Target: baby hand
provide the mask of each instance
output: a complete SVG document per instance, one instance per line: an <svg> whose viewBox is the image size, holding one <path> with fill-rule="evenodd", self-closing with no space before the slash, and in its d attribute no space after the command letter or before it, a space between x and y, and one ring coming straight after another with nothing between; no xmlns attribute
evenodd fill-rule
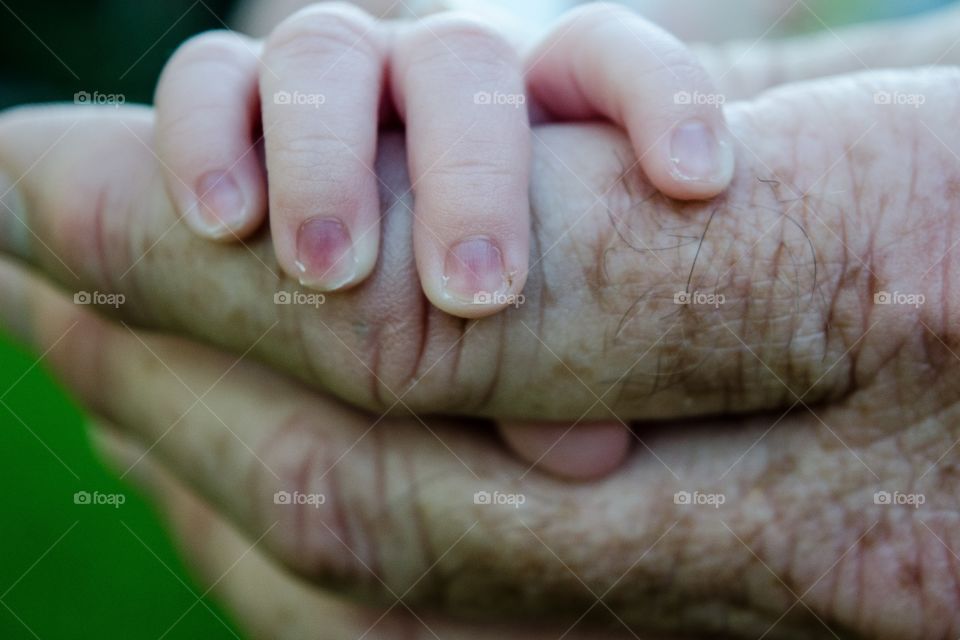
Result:
<svg viewBox="0 0 960 640"><path fill-rule="evenodd" d="M268 210L275 252L281 269L304 286L327 292L357 286L371 273L379 256L381 220L375 157L379 129L400 121L407 131L409 174L415 198L413 240L418 274L427 299L447 313L470 318L492 314L517 300L528 274L530 228L528 190L531 150L527 94L549 113L562 119L608 118L628 130L639 163L654 186L673 198L696 199L713 197L725 189L733 173L733 154L719 100L705 71L683 44L624 8L594 4L566 15L523 62L517 51L499 31L473 18L447 13L409 22L381 22L349 5L325 3L300 11L279 25L263 43L226 31L200 35L183 45L165 69L157 92L158 146L169 189L180 214L197 233L215 240L240 240L259 228Z"/></svg>

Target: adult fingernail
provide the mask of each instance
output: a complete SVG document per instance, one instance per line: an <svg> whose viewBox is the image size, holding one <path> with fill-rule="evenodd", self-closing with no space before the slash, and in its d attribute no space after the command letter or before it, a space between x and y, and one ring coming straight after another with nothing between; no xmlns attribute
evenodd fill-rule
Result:
<svg viewBox="0 0 960 640"><path fill-rule="evenodd" d="M720 138L712 127L700 120L689 120L674 128L671 141L671 157L677 177L686 181L712 182L725 180L732 170L733 160L732 149L727 141Z"/></svg>
<svg viewBox="0 0 960 640"><path fill-rule="evenodd" d="M245 225L247 213L245 196L232 175L222 171L214 171L206 174L198 181L196 191L197 203L188 214L192 214L198 232L215 239L230 237Z"/></svg>
<svg viewBox="0 0 960 640"><path fill-rule="evenodd" d="M28 257L30 247L29 234L26 219L26 210L25 203L13 180L4 174L0 173L0 250L12 253L23 258Z"/></svg>
<svg viewBox="0 0 960 640"><path fill-rule="evenodd" d="M502 293L508 284L505 275L501 251L492 241L484 237L475 237L463 240L448 251L445 264L444 281L444 292L458 301L475 304L493 304L498 294Z"/></svg>
<svg viewBox="0 0 960 640"><path fill-rule="evenodd" d="M314 217L304 222L298 231L297 246L297 265L301 284L315 290L326 291L334 291L352 283L357 273L358 264L350 232L340 219L332 217Z"/></svg>

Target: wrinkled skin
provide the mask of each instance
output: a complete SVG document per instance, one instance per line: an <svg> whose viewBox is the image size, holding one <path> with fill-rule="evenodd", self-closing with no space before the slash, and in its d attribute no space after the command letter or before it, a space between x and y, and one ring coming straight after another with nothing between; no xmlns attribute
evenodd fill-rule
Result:
<svg viewBox="0 0 960 640"><path fill-rule="evenodd" d="M501 316L472 323L448 317L431 308L416 291L408 247L410 210L392 196L407 191L398 142L385 143L381 159L384 190L386 253L372 281L350 293L329 296L322 306L274 304L275 292L299 290L276 270L264 238L247 247L211 247L186 237L169 210L145 148L139 167L128 167L130 152L118 153L117 145L133 146L150 139L148 122L96 123L96 116L71 130L68 141L89 151L95 167L121 165L132 181L116 180L112 189L87 178L82 166L55 166L56 156L43 160L65 187L49 191L40 180L24 194L38 208L59 212L55 223L41 233L53 254L36 241L32 254L71 288L121 292L128 298L122 313L159 328L179 330L240 352L250 348L265 360L356 405L379 413L388 409L543 419L618 416L625 419L654 419L780 408L805 391L807 403L845 396L870 383L878 385L900 360L936 356L936 346L919 343L915 330L921 321L942 338L949 332L948 260L936 260L950 248L949 216L957 197L950 169L949 130L926 131L939 117L932 104L953 104L947 71L936 81L894 77L901 92L937 89L924 110L873 105L873 93L885 84L858 82L782 91L730 110L742 160L731 194L711 203L679 205L654 194L639 174L618 133L605 128L542 128L537 134L534 273L523 305ZM903 307L873 308L873 294L879 290L923 292L930 303L913 313ZM32 133L29 115L10 114L5 132L12 146ZM685 291L724 295L724 305L675 305L674 294ZM915 149L907 171L890 149ZM63 157L60 162L92 163L88 157ZM904 255L927 258L904 264ZM860 339L876 319L884 321Z"/></svg>
<svg viewBox="0 0 960 640"><path fill-rule="evenodd" d="M3 315L97 413L153 447L150 458L171 469L247 533L234 557L267 530L262 545L295 572L376 607L396 600L451 620L536 619L541 613L585 629L592 623L623 631L772 638L840 637L947 638L960 634L955 449L959 364L955 224L960 194L957 71L859 76L789 87L728 109L732 130L740 141L738 175L728 197L714 204L681 206L650 195L619 132L596 126L547 127L537 130L533 187L536 246L526 305L472 325L441 316L419 301L409 248L409 214L389 194L405 191L399 142L384 143L380 170L385 192L385 258L371 281L351 295L330 297L321 308L274 305L274 292L294 288L276 277L265 239L248 249L206 245L174 222L150 149L150 112L12 112L0 122L0 166L23 181L32 261L67 290L123 291L129 300L118 312L140 323L255 355L364 408L424 411L571 418L616 414L636 420L639 444L620 471L589 485L569 485L527 470L475 424L409 417L379 419L344 406L249 361L218 354L185 339L128 332L6 265L0 275ZM273 504L273 493L283 488L327 495L320 509ZM725 295L720 307L672 304L689 279L690 289ZM479 489L524 494L521 508L473 504ZM874 104L877 90L926 95L921 109ZM210 555L224 534L218 521L186 537ZM265 600L248 619L251 629L291 608L290 601ZM320 597L258 558L256 568L306 599ZM924 294L920 307L873 304L879 291ZM721 507L674 504L678 490L725 496ZM299 637L311 614L302 612L263 637ZM874 504L876 491L925 496L921 506ZM408 621L410 633L433 637L418 621Z"/></svg>

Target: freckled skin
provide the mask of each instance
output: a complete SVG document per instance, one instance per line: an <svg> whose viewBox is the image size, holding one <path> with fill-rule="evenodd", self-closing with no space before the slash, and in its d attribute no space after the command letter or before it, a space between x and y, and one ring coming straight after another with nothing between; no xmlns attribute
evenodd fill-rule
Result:
<svg viewBox="0 0 960 640"><path fill-rule="evenodd" d="M410 215L388 198L383 259L370 283L320 306L275 305L273 294L293 286L272 276L267 237L245 247L212 247L175 225L151 155L112 114L74 128L67 143L40 162L23 185L34 212L35 230L90 287L103 286L103 263L132 303L119 311L151 327L182 332L242 353L254 343L257 356L363 408L385 409L415 380L421 380L402 400L411 410L576 418L596 402L586 385L622 416L637 419L638 446L619 472L589 485L570 485L526 470L474 424L429 418L387 417L366 437L372 418L245 360L217 382L236 359L183 340L144 335L155 352L197 390L216 384L209 403L290 484L325 488L350 517L314 510L278 513L272 500L277 483L235 438L203 439L204 430L224 434L201 408L191 413L191 428L172 430L157 453L255 538L282 516L264 547L315 584L333 586L373 604L395 601L356 558L346 557L329 531L350 535L364 562L410 604L473 620L541 615L572 622L605 592L604 602L633 630L700 637L801 638L829 636L879 638L949 638L960 634L954 550L960 550L955 462L960 374L954 256L958 134L955 126L957 71L872 75L796 86L729 108L743 160L729 196L712 204L681 205L655 197L631 166L628 142L611 127L542 128L534 166L535 251L527 304L498 318L465 325L421 306L408 244ZM139 357L105 347L109 395L87 400L151 441L196 400L120 327L110 338L138 348ZM0 165L27 168L17 136L38 135L28 116L11 113L0 124ZM41 352L62 334L78 307L32 300ZM45 183L94 191L85 168L105 165L127 177L105 198L84 200L48 192ZM405 183L402 145L392 138L381 149L380 177L399 194ZM480 485L526 494L524 509L483 509L470 500ZM876 89L923 92L935 110L888 109L874 103ZM63 341L64 356L50 363L86 397L98 391L81 383L85 364L68 357L85 334ZM129 250L97 257L92 202L109 203L100 232L127 240ZM75 289L76 282L50 253L34 251L41 269ZM878 291L925 294L919 307L876 304ZM675 305L675 293L724 293L720 306ZM719 508L676 504L679 491L724 495ZM925 495L919 507L875 503L878 491ZM139 412L110 406L111 399L155 402ZM621 630L599 605L587 622ZM149 140L149 113L126 123ZM349 452L352 460L324 476L334 459ZM153 244L125 279L119 276ZM39 286L18 295L41 296Z"/></svg>

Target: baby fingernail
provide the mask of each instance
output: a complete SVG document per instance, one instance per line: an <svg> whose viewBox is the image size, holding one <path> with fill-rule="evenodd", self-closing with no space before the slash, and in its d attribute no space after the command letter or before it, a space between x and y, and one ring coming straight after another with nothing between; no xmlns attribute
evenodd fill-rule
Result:
<svg viewBox="0 0 960 640"><path fill-rule="evenodd" d="M463 240L448 251L446 259L444 277L444 292L462 302L477 304L491 304L496 294L503 292L507 285L501 251L491 240L483 237L476 237Z"/></svg>
<svg viewBox="0 0 960 640"><path fill-rule="evenodd" d="M246 200L235 179L228 172L214 171L203 176L197 184L196 192L197 202L193 210L187 213L192 215L198 231L211 238L220 238L229 237L246 224Z"/></svg>
<svg viewBox="0 0 960 640"><path fill-rule="evenodd" d="M671 141L671 159L674 165L676 174L683 180L709 182L724 180L732 169L733 155L729 144L720 139L712 127L699 120L689 120L674 128Z"/></svg>
<svg viewBox="0 0 960 640"><path fill-rule="evenodd" d="M28 226L27 226L25 204L13 181L4 174L0 174L0 249L11 252L23 258L28 256L30 247Z"/></svg>
<svg viewBox="0 0 960 640"><path fill-rule="evenodd" d="M316 290L325 291L337 290L352 282L356 276L358 265L350 232L340 219L332 217L315 217L309 219L302 224L298 232L297 243L297 264L301 284Z"/></svg>

